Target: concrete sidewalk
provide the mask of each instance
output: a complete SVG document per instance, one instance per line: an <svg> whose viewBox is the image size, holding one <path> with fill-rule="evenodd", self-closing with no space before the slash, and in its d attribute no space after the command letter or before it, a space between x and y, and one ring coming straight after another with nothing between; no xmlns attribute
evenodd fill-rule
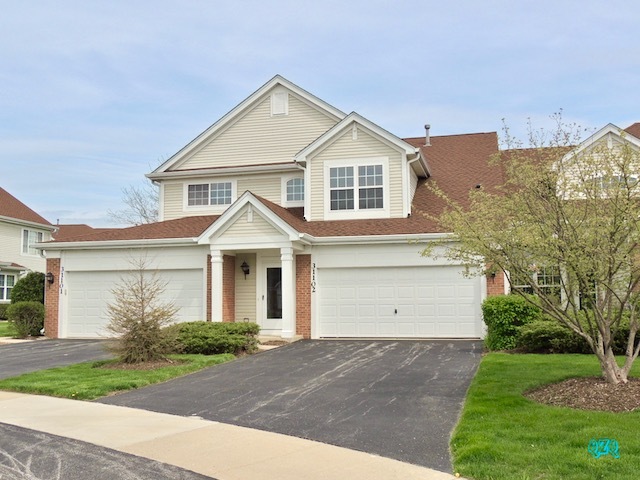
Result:
<svg viewBox="0 0 640 480"><path fill-rule="evenodd" d="M0 422L79 440L173 465L221 480L301 479L312 480L318 479L387 480L397 479L444 480L454 479L452 475L386 458L304 439L193 418L183 417L117 406L0 391Z"/></svg>

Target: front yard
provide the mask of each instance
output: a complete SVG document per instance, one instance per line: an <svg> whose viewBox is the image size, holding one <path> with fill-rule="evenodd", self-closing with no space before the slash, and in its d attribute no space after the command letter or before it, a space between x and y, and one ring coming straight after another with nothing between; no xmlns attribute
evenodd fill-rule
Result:
<svg viewBox="0 0 640 480"><path fill-rule="evenodd" d="M233 360L235 356L231 354L207 355L193 355L169 355L176 364L148 370L111 368L103 368L116 361L109 361L89 362L44 370L25 374L0 381L0 390L6 390L24 393L37 394L83 400L91 400L114 393L147 386L191 373L210 366Z"/></svg>
<svg viewBox="0 0 640 480"><path fill-rule="evenodd" d="M546 406L525 398L522 393L541 385L579 376L600 376L597 360L591 355L518 355L491 353L484 358L470 387L459 425L452 436L451 447L453 455L454 471L464 476L478 480L597 479L637 479L640 462L640 411L625 413L610 413ZM607 454L596 458L587 450L591 439L615 439L619 445L619 459ZM640 365L636 364L631 376L640 377Z"/></svg>

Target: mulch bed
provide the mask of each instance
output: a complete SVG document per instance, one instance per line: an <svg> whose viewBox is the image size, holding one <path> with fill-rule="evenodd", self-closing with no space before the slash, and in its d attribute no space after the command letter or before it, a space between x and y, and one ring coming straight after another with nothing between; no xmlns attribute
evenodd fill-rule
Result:
<svg viewBox="0 0 640 480"><path fill-rule="evenodd" d="M600 377L585 377L583 378L572 378L558 383L546 385L534 390L525 393L526 397L543 404L555 406L567 407L584 410L591 410L613 412L629 412L640 408L640 379L636 378L629 379L627 384L610 385Z"/></svg>

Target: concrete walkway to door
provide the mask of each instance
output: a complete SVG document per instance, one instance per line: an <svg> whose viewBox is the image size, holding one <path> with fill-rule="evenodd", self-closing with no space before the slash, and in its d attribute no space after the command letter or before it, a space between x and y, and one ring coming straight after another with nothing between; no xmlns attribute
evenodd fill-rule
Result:
<svg viewBox="0 0 640 480"><path fill-rule="evenodd" d="M482 347L481 341L341 340L337 341L302 341L212 368L158 385L105 398L99 402L216 421L304 438L374 454L447 472L452 470L448 445L451 432L457 421L466 392L479 363Z"/></svg>

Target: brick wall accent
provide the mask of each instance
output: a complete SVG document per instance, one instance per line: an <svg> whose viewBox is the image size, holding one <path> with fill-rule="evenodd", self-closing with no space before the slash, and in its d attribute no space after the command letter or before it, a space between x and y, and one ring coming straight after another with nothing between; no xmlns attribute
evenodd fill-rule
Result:
<svg viewBox="0 0 640 480"><path fill-rule="evenodd" d="M61 260L58 258L49 258L46 262L46 272L51 272L54 276L54 282L51 284L45 281L45 318L44 325L46 338L58 338L59 326L59 285Z"/></svg>
<svg viewBox="0 0 640 480"><path fill-rule="evenodd" d="M486 276L487 296L501 295L505 293L505 281L506 281L504 272L500 270L501 271L496 272L495 277L490 274Z"/></svg>
<svg viewBox="0 0 640 480"><path fill-rule="evenodd" d="M225 322L235 322L235 263L235 256L223 255L223 262L223 320Z"/></svg>
<svg viewBox="0 0 640 480"><path fill-rule="evenodd" d="M300 335L307 339L311 338L311 255L296 255L296 335Z"/></svg>
<svg viewBox="0 0 640 480"><path fill-rule="evenodd" d="M207 316L206 321L211 321L212 309L212 275L211 256L209 253L207 256L206 271L207 272L206 277L206 314Z"/></svg>

